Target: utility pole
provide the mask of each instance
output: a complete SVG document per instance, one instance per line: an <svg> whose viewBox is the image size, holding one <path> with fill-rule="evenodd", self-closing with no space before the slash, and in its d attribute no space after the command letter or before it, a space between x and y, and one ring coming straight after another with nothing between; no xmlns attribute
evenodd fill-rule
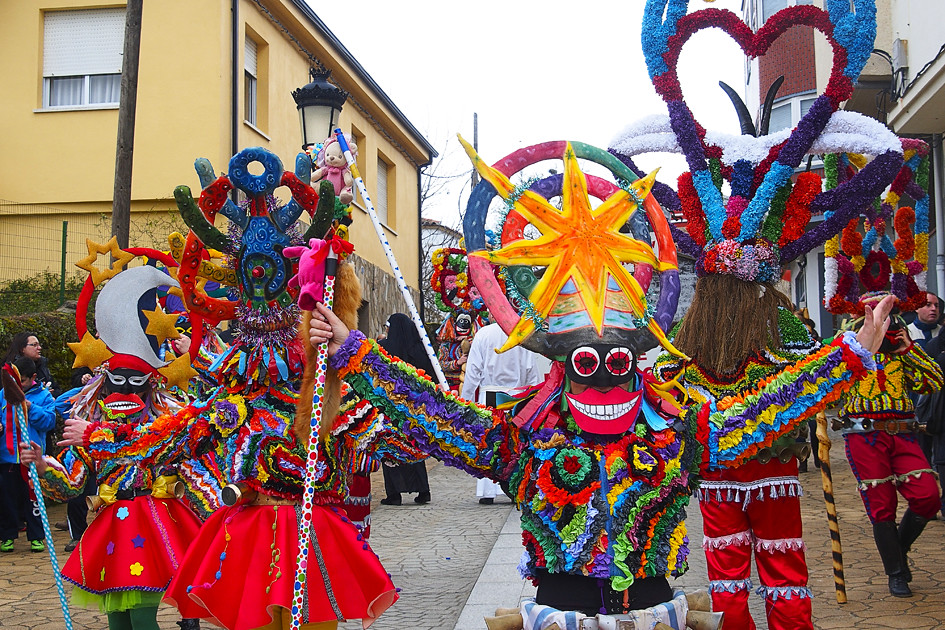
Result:
<svg viewBox="0 0 945 630"><path fill-rule="evenodd" d="M143 0L127 0L120 94L112 217L112 234L117 236L119 247L126 248L129 244L131 191L139 56Z"/></svg>

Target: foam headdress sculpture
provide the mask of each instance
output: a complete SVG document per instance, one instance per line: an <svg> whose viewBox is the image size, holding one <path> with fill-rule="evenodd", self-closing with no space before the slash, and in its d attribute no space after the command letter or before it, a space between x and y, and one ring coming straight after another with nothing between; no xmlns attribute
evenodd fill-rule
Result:
<svg viewBox="0 0 945 630"><path fill-rule="evenodd" d="M655 175L641 179L606 151L578 142L548 142L517 151L489 167L461 137L460 140L483 179L470 196L464 223L470 274L495 319L510 338L500 351L519 345L552 358L562 358L575 348L588 343L622 344L637 355L659 343L673 351L664 334L676 311L679 289L676 253L662 209L649 193ZM541 160L563 160L563 173L515 185L508 178ZM493 242L486 243L486 226L490 204L498 194L505 202L495 225ZM578 163L579 158L599 163L612 173L613 181L583 173ZM652 302L648 297L655 272L659 278L658 298ZM499 274L506 284L504 293L491 265L500 265ZM541 233L536 239L525 238L527 227ZM560 211L549 199L561 197ZM650 241L650 232L656 234L655 250ZM591 197L601 200L592 208Z"/></svg>
<svg viewBox="0 0 945 630"><path fill-rule="evenodd" d="M129 368L165 380L168 386L176 386L186 389L189 379L197 373L191 367L190 353L185 353L170 363L159 358L158 348L166 339L177 339L180 335L176 328L178 313L164 313L157 302L158 290L177 286L177 282L159 269L147 265L122 270L124 266L139 256L156 260L170 267L177 264L169 255L149 248L130 248L123 250L118 247L117 240L114 236L105 246L87 240L89 255L76 264L90 273L79 298L76 313L76 326L80 342L68 344L76 355L73 367L88 367L94 370L105 363L110 369ZM95 289L101 289L96 300L95 321L98 339L87 330L88 306ZM95 266L98 256L110 253L115 262L104 271Z"/></svg>
<svg viewBox="0 0 945 630"><path fill-rule="evenodd" d="M210 161L200 158L194 164L203 189L196 203L188 186L178 186L174 193L182 217L191 230L185 241L178 275L187 309L214 322L237 319L239 324L236 342L209 369L226 377L231 388L251 388L256 383L267 385L285 381L302 371L302 349L295 337L299 311L295 303L299 288L289 284L298 267L284 249L325 235L331 224L332 215L316 221L302 234L297 222L303 211L314 216L321 195L310 186L311 162L306 154L298 154L294 172L285 171L279 157L261 147L243 149L230 159L228 173L215 178ZM212 298L199 289L201 277L234 284L235 300ZM205 248L218 250L228 255L225 268L206 261ZM212 224L218 212L230 221L230 233L226 235ZM273 196L275 188L286 186L293 196L288 203L282 203ZM246 193L247 202L237 205L226 196L234 187ZM248 168L253 162L262 165L263 173L255 176ZM334 195L322 195L334 208ZM194 344L201 343L195 333Z"/></svg>
<svg viewBox="0 0 945 630"><path fill-rule="evenodd" d="M833 314L863 315L865 303L885 294L894 294L898 299L898 308L904 312L911 311L925 303L928 253L929 207L928 186L929 146L921 140L902 139L905 164L884 196L865 208L861 215L851 219L840 234L833 237L825 244L825 307ZM825 155L827 187L832 189L852 177L868 163L868 156L844 153ZM887 232L891 222L897 239L893 241ZM907 199L914 201L914 206L902 204Z"/></svg>
<svg viewBox="0 0 945 630"><path fill-rule="evenodd" d="M673 237L680 250L696 258L698 274L729 274L746 281L769 282L777 280L783 265L824 243L880 195L903 165L901 142L879 122L856 113L838 111L839 104L850 97L856 79L870 55L875 34L875 4L873 0L826 0L826 11L811 5L795 6L777 12L755 33L732 11L709 8L686 14L688 0L648 0L644 15L642 42L652 85L667 104L669 117L651 117L630 126L612 142L611 151L633 168L632 157L642 153L665 151L683 153L690 171L681 175L677 192L662 184L653 190L659 200L668 210L681 210L688 224L686 232L673 228ZM794 25L808 25L822 32L833 49L834 60L826 91L816 99L794 129L757 137L749 135L733 136L707 131L697 122L683 98L676 68L682 47L694 33L705 28L720 28L729 34L750 58L763 56L773 41ZM819 176L809 173L792 182L795 170L807 156L840 151L871 154L876 157L861 170L832 189L822 192ZM805 232L811 214L825 214L824 222ZM723 179L731 183L731 196L724 200L721 190Z"/></svg>

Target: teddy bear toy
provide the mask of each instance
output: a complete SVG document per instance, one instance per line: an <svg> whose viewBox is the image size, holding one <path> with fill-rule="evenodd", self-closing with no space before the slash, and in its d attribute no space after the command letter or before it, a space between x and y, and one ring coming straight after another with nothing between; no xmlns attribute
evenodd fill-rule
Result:
<svg viewBox="0 0 945 630"><path fill-rule="evenodd" d="M329 181L334 187L336 195L344 206L350 204L353 198L352 186L353 180L341 147L336 138L333 136L326 140L322 149L317 153L315 163L317 168L312 175L312 183L323 180ZM352 138L346 133L345 137L353 157L357 158L357 147Z"/></svg>

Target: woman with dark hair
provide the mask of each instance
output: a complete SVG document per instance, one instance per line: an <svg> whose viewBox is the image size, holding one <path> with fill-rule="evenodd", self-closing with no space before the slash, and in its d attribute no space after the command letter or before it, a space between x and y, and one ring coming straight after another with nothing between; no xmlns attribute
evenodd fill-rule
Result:
<svg viewBox="0 0 945 630"><path fill-rule="evenodd" d="M394 313L387 320L386 338L377 343L390 355L401 360L430 375L434 375L434 369L416 327L409 317L402 313ZM431 497L426 469L423 461L418 462L391 466L385 463L382 467L384 477L386 497L380 501L385 505L402 505L401 493L418 493L414 500L418 504L430 503Z"/></svg>
<svg viewBox="0 0 945 630"><path fill-rule="evenodd" d="M34 332L21 332L15 334L4 358L3 363L12 363L21 357L28 357L36 364L35 382L48 388L55 396L59 393L54 384L48 366L46 358L42 356L42 346Z"/></svg>

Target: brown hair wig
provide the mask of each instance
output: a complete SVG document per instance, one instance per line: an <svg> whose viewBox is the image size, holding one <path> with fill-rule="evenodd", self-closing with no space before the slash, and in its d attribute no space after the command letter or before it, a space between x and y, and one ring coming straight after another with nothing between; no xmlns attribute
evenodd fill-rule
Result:
<svg viewBox="0 0 945 630"><path fill-rule="evenodd" d="M734 372L753 352L760 352L766 348L779 349L781 344L778 328L778 306L794 311L788 298L767 283L747 282L727 274L714 274L701 277L697 280L694 299L682 322L673 342L676 348L688 355L696 365L719 374Z"/></svg>
<svg viewBox="0 0 945 630"><path fill-rule="evenodd" d="M316 350L309 341L309 328L312 312L304 311L300 324L299 333L306 359L300 395L293 429L301 442L307 446L311 430L312 401L315 383L315 368ZM340 263L336 276L333 311L350 330L356 329L358 325L358 312L362 299L361 285L351 265L346 263ZM341 383L335 370L329 368L326 377L323 413L320 425L320 440L324 441L327 437L339 409L341 398Z"/></svg>

